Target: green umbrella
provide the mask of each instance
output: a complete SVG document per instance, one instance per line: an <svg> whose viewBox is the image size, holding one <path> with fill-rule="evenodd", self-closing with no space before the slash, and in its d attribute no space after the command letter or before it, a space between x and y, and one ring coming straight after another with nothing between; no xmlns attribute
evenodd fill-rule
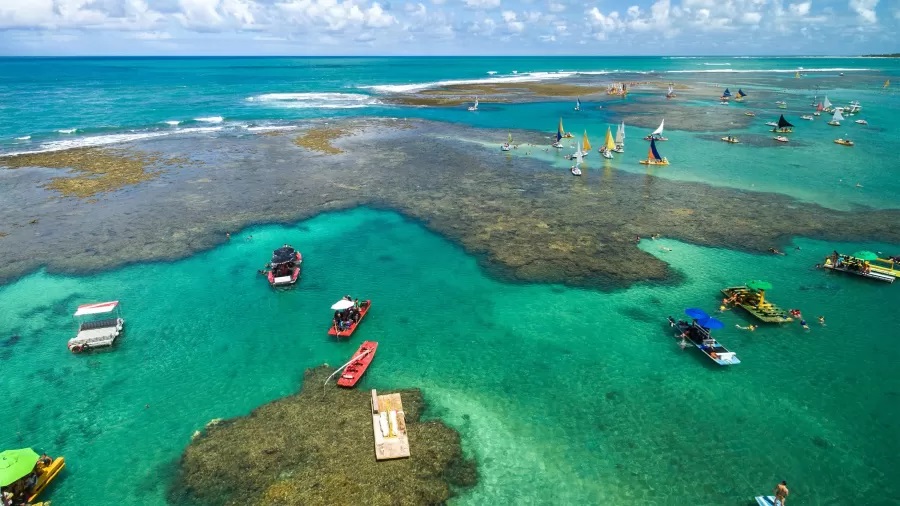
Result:
<svg viewBox="0 0 900 506"><path fill-rule="evenodd" d="M7 486L27 475L32 471L40 456L29 447L24 449L0 451L0 486Z"/></svg>
<svg viewBox="0 0 900 506"><path fill-rule="evenodd" d="M753 280L746 283L746 286L752 290L769 290L772 288L772 284L766 281L758 280Z"/></svg>
<svg viewBox="0 0 900 506"><path fill-rule="evenodd" d="M864 251L855 252L852 256L858 259L865 261L872 261L878 258L877 254L873 252L864 250Z"/></svg>

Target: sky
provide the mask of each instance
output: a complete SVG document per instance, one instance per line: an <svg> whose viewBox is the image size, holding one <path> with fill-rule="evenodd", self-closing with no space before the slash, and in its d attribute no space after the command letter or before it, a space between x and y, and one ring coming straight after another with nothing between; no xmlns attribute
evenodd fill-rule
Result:
<svg viewBox="0 0 900 506"><path fill-rule="evenodd" d="M594 3L565 0L131 0L0 0L0 55L526 55L840 55L900 52L900 0L602 0Z"/></svg>

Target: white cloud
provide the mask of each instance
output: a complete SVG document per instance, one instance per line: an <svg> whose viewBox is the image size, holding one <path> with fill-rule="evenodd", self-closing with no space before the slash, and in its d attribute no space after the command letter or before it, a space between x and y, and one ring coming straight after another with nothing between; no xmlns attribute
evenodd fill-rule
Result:
<svg viewBox="0 0 900 506"><path fill-rule="evenodd" d="M800 3L794 3L789 5L789 9L791 13L797 16L805 16L809 14L811 6L811 1L808 1Z"/></svg>
<svg viewBox="0 0 900 506"><path fill-rule="evenodd" d="M465 5L471 8L482 9L491 9L499 7L501 3L501 0L465 0Z"/></svg>
<svg viewBox="0 0 900 506"><path fill-rule="evenodd" d="M292 0L288 2L276 4L284 16L284 20L297 28L306 29L323 25L330 31L336 32L351 28L383 28L397 23L396 18L384 10L378 2L374 2L368 7L359 5L351 0Z"/></svg>
<svg viewBox="0 0 900 506"><path fill-rule="evenodd" d="M566 10L566 6L564 4L555 2L551 0L548 5L548 10L553 13L560 13Z"/></svg>
<svg viewBox="0 0 900 506"><path fill-rule="evenodd" d="M506 24L507 30L511 33L519 34L523 32L525 28L525 22L518 19L517 14L513 11L502 11L502 18Z"/></svg>
<svg viewBox="0 0 900 506"><path fill-rule="evenodd" d="M855 11L861 20L867 23L872 24L877 22L877 17L875 9L879 2L879 0L850 0L849 7L854 11Z"/></svg>
<svg viewBox="0 0 900 506"><path fill-rule="evenodd" d="M157 31L153 32L135 32L130 34L130 38L141 40L167 40L172 38L171 34L167 32L160 32Z"/></svg>

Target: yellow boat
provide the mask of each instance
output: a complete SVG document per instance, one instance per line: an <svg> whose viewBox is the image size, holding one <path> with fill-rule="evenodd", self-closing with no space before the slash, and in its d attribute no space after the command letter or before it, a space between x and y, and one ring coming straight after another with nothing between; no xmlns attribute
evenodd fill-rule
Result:
<svg viewBox="0 0 900 506"><path fill-rule="evenodd" d="M736 137L730 136L726 136L721 138L722 141L729 143L740 143L740 142Z"/></svg>
<svg viewBox="0 0 900 506"><path fill-rule="evenodd" d="M846 146L854 146L854 142L852 140L840 138L834 140L834 143Z"/></svg>
<svg viewBox="0 0 900 506"><path fill-rule="evenodd" d="M43 491L62 470L65 466L65 461L64 457L56 457L51 463L40 470L38 478L31 495L28 500L29 503L33 503L38 495Z"/></svg>
<svg viewBox="0 0 900 506"><path fill-rule="evenodd" d="M721 291L725 296L729 298L737 296L739 300L736 305L741 307L755 317L764 322L771 323L784 323L794 321L789 313L769 302L765 302L765 294L763 290L752 290L746 286L738 286L722 289Z"/></svg>

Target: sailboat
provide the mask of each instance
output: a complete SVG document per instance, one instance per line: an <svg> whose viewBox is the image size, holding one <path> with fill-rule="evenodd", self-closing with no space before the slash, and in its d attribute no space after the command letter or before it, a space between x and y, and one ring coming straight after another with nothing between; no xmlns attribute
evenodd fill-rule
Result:
<svg viewBox="0 0 900 506"><path fill-rule="evenodd" d="M795 74L795 78L798 78L798 80L801 76L799 69Z"/></svg>
<svg viewBox="0 0 900 506"><path fill-rule="evenodd" d="M787 105L785 101L781 100L780 101L776 101L776 104L778 108L785 109L787 108Z"/></svg>
<svg viewBox="0 0 900 506"><path fill-rule="evenodd" d="M844 118L841 112L841 108L836 108L834 112L834 114L832 118L827 124L833 126L840 126L840 121L844 120Z"/></svg>
<svg viewBox="0 0 900 506"><path fill-rule="evenodd" d="M605 138L604 145L598 150L602 156L608 159L612 159L613 155L612 153L616 146L611 133L611 129L609 126Z"/></svg>
<svg viewBox="0 0 900 506"><path fill-rule="evenodd" d="M562 138L572 138L573 134L570 132L566 132L563 127L563 123L561 117L560 118L558 128L558 132L561 134Z"/></svg>
<svg viewBox="0 0 900 506"><path fill-rule="evenodd" d="M672 98L676 96L673 85L670 84L668 87L667 93L666 94L666 98Z"/></svg>
<svg viewBox="0 0 900 506"><path fill-rule="evenodd" d="M821 102L816 105L816 111L814 112L814 116L820 116L822 111L824 110L824 107L822 103Z"/></svg>
<svg viewBox="0 0 900 506"><path fill-rule="evenodd" d="M576 99L576 104L574 108L575 111L580 111L581 109L581 103L579 98Z"/></svg>
<svg viewBox="0 0 900 506"><path fill-rule="evenodd" d="M735 99L736 101L741 102L747 95L746 93L742 91L743 90L739 88L737 95L737 96Z"/></svg>
<svg viewBox="0 0 900 506"><path fill-rule="evenodd" d="M824 112L828 112L829 113L833 112L833 104L831 103L826 95L823 102L823 108Z"/></svg>
<svg viewBox="0 0 900 506"><path fill-rule="evenodd" d="M786 120L782 114L779 119L777 123L775 128L773 128L772 132L785 133L792 133L793 125Z"/></svg>
<svg viewBox="0 0 900 506"><path fill-rule="evenodd" d="M625 128L624 121L618 126L615 141L615 147L612 151L619 153L624 153Z"/></svg>
<svg viewBox="0 0 900 506"><path fill-rule="evenodd" d="M579 167L583 162L583 155L582 150L583 146L579 145L579 148L575 155L575 164L570 168L570 172L575 176L581 176L582 172Z"/></svg>
<svg viewBox="0 0 900 506"><path fill-rule="evenodd" d="M564 148L563 147L561 140L563 137L561 130L562 129L557 130L555 143L554 141L550 146L558 149Z"/></svg>
<svg viewBox="0 0 900 506"><path fill-rule="evenodd" d="M883 87L884 90L888 89L890 84L890 80L889 79L884 82Z"/></svg>
<svg viewBox="0 0 900 506"><path fill-rule="evenodd" d="M508 132L508 138L506 143L501 146L501 150L504 151L510 151L511 145L513 140L510 132Z"/></svg>
<svg viewBox="0 0 900 506"><path fill-rule="evenodd" d="M731 92L727 87L726 89L720 98L722 102L727 102L732 96Z"/></svg>
<svg viewBox="0 0 900 506"><path fill-rule="evenodd" d="M658 152L655 144L655 140L651 140L650 147L648 153L648 160L640 160L639 164L640 163L646 165L669 165L667 158L661 157Z"/></svg>
<svg viewBox="0 0 900 506"><path fill-rule="evenodd" d="M586 129L583 134L583 139L581 144L581 148L580 150L583 156L587 156L591 150L591 146L586 132Z"/></svg>
<svg viewBox="0 0 900 506"><path fill-rule="evenodd" d="M662 136L664 125L664 118L659 126L659 127L650 134L643 139L652 141L655 140L660 141L664 141L669 140Z"/></svg>
<svg viewBox="0 0 900 506"><path fill-rule="evenodd" d="M478 109L479 102L478 101L478 97L476 96L475 98L474 105L468 107L468 111L477 111Z"/></svg>

